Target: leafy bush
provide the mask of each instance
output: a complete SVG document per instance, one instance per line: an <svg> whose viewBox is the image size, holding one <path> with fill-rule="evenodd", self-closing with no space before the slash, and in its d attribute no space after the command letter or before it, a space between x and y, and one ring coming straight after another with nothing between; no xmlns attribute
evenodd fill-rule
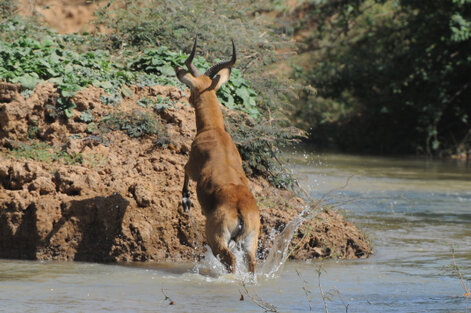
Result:
<svg viewBox="0 0 471 313"><path fill-rule="evenodd" d="M232 112L225 110L224 115L226 123L226 128L231 135L237 147L243 161L243 166L247 175L252 176L262 176L267 177L271 184L279 188L285 188L292 187L293 179L284 169L277 159L280 148L288 147L302 138L305 135L297 129L293 128L282 128L276 125L271 124L265 120L256 122L244 113Z"/></svg>
<svg viewBox="0 0 471 313"><path fill-rule="evenodd" d="M286 93L291 93L293 89L292 81L281 75L276 75L267 67L282 59L277 54L276 50L294 48L286 33L290 31L284 25L275 23L279 20L260 13L273 10L273 2L269 0L254 1L248 0L231 1L227 0L211 2L210 6L203 0L180 1L156 0L147 5L139 1L127 0L117 1L110 7L103 8L98 14L97 23L113 30L108 36L108 47L113 50L166 46L171 51L184 51L189 52L195 35L199 36L199 47L197 55L205 57L195 59L195 65L207 70L208 64L213 64L219 60L229 58L231 54L230 38L235 40L238 53L238 59L229 83L218 94L222 102L229 107L243 110L253 116L257 115L255 106L262 115L269 109L273 112L286 104ZM180 64L184 59L183 54L177 54L172 64ZM165 72L170 72L170 69L155 65Z"/></svg>
<svg viewBox="0 0 471 313"><path fill-rule="evenodd" d="M3 22L5 19L10 18L17 9L17 2L14 0L0 0L0 22Z"/></svg>
<svg viewBox="0 0 471 313"><path fill-rule="evenodd" d="M277 37L274 41L275 30L268 19L259 12L272 9L271 0L252 1L248 0L231 1L227 0L213 2L209 7L207 1L201 0L184 1L155 0L148 4L133 0L118 0L110 7L104 7L97 12L97 23L113 30L108 36L109 41L116 49L135 47L153 47L166 46L173 51L185 50L193 42L194 36L198 35L204 45L208 47L204 54L209 62L214 62L216 58L220 58L230 54L230 38L237 40L237 45L242 55L250 55L255 54L257 59L269 62L275 56L274 49L277 45L283 45L282 38Z"/></svg>
<svg viewBox="0 0 471 313"><path fill-rule="evenodd" d="M129 137L134 138L150 135L156 135L164 137L167 137L165 129L152 114L139 111L134 111L131 113L113 113L104 117L100 122L98 126L100 130L105 132L117 130L123 130Z"/></svg>
<svg viewBox="0 0 471 313"><path fill-rule="evenodd" d="M134 76L131 72L124 70L117 65L112 63L108 54L103 51L94 51L80 54L76 52L64 49L51 37L40 42L29 38L23 37L11 43L0 42L0 57L3 61L0 67L0 78L15 83L20 83L25 89L33 89L39 82L48 81L54 83L61 95L58 101L58 108L60 112L64 112L67 116L71 116L74 105L69 99L79 90L90 85L104 88L107 92L112 93L123 84L129 82Z"/></svg>
<svg viewBox="0 0 471 313"><path fill-rule="evenodd" d="M318 27L306 41L306 49L316 49L310 64L316 64L305 75L306 81L318 89L319 97L306 96L299 102L297 118L303 120L306 128L312 128L312 139L321 144L334 143L347 150L368 152L438 154L460 152L470 148L471 130L471 92L468 75L471 71L471 2L445 0L426 2L408 0L394 1L380 1L366 0L353 2L343 1L310 3L306 24L314 24Z"/></svg>
<svg viewBox="0 0 471 313"><path fill-rule="evenodd" d="M146 49L143 54L133 59L129 64L130 68L137 71L142 71L162 76L167 76L176 83L174 66L183 66L188 55L180 52L179 53L170 51L167 47L162 46L156 49ZM244 112L255 118L259 117L259 112L256 106L256 92L250 87L248 82L242 76L240 70L234 68L231 73L230 81L224 85L218 90L217 94L221 103L231 109L236 109ZM203 73L211 66L200 56L196 56L193 62L196 67Z"/></svg>
<svg viewBox="0 0 471 313"><path fill-rule="evenodd" d="M33 89L38 83L46 80L55 84L61 95L59 101L59 111L64 112L69 118L75 105L69 100L77 91L90 85L103 88L109 95L102 97L102 103L114 105L123 100L119 91L126 84L134 83L141 85L169 84L174 85L180 84L176 78L173 66L178 65L182 66L187 56L181 53L172 52L168 48L148 49L141 55L130 60L124 65L112 61L109 54L101 50L79 53L61 48L57 41L52 37L39 42L29 38L22 38L11 43L0 42L0 56L3 60L0 70L0 77L14 83L20 83L26 89ZM244 111L257 118L258 112L255 101L256 94L242 77L239 70L234 69L231 81L221 88L218 92L221 102L230 108ZM199 66L209 68L208 63L200 56L195 63Z"/></svg>
<svg viewBox="0 0 471 313"><path fill-rule="evenodd" d="M35 141L30 144L28 143L16 143L14 148L9 150L8 154L12 156L17 159L22 157L28 159L32 159L38 161L45 162L49 163L54 161L58 161L62 162L66 164L80 164L83 162L83 158L82 154L73 152L75 153L70 154L65 151L57 151L57 149L43 142L37 142Z"/></svg>

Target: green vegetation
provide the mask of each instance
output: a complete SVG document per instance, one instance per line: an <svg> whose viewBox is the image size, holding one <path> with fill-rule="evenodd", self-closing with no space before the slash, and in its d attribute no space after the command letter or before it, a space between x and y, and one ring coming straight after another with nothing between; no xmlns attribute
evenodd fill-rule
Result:
<svg viewBox="0 0 471 313"><path fill-rule="evenodd" d="M0 1L0 22L4 21L5 19L10 18L11 14L16 11L17 7L15 6L17 5L15 0L4 0Z"/></svg>
<svg viewBox="0 0 471 313"><path fill-rule="evenodd" d="M123 130L130 138L136 138L151 135L158 135L159 138L168 138L164 127L152 114L139 111L133 111L130 113L122 113L124 112L115 113L105 116L100 122L99 129L104 132L116 130Z"/></svg>
<svg viewBox="0 0 471 313"><path fill-rule="evenodd" d="M3 61L0 67L0 78L14 83L19 83L26 89L32 89L40 82L48 81L55 84L59 91L61 96L58 100L57 110L68 117L72 116L72 111L75 106L70 99L79 90L88 86L102 87L109 95L102 98L103 103L115 105L122 101L121 93L126 96L126 91L130 89L124 85L134 83L139 85L176 84L176 80L165 76L150 75L143 72L133 71L118 61L114 61L106 51L98 50L81 53L64 48L67 37L57 35L53 37L47 35L40 42L25 36L12 42L0 41L0 56Z"/></svg>
<svg viewBox="0 0 471 313"><path fill-rule="evenodd" d="M71 117L74 109L73 97L77 91L88 86L100 87L107 93L100 97L104 104L116 106L125 98L133 97L129 86L174 85L185 88L176 78L173 69L175 65L182 66L195 35L200 37L198 56L193 61L204 72L212 64L230 56L230 39L235 38L238 52L238 61L232 72L231 80L218 91L218 96L222 104L231 109L238 110L249 116L256 131L252 132L249 125L235 125L232 132L242 152L247 172L252 175L268 175L275 186L288 186L290 178L277 169L276 155L279 146L287 145L297 136L289 129L281 128L288 123L279 110L287 103L286 91L293 92L289 82L275 79L267 68L278 60L275 49L289 46L283 29L261 14L271 7L271 1L266 0L255 3L249 0L216 2L209 11L206 2L201 0L187 1L184 6L170 1L154 1L147 7L135 1L115 1L97 12L96 24L105 26L112 31L102 34L80 34L60 35L39 25L36 20L26 20L7 12L0 26L0 79L21 84L24 89L22 93L27 98L38 83L51 82L57 87L60 97L48 109L49 115L57 117ZM88 124L88 132L122 130L132 137L158 135L157 145L166 146L170 141L165 130L165 125L143 113L109 115L102 120L95 120L90 110L80 113L80 120ZM161 111L173 105L171 99L157 98L144 98L137 101L141 106ZM29 138L36 138L38 130L33 124L28 132ZM254 143L256 138L265 138L266 142L259 144ZM269 124L265 117L273 119ZM7 8L11 13L14 9Z"/></svg>
<svg viewBox="0 0 471 313"><path fill-rule="evenodd" d="M147 108L152 108L159 112L168 108L174 107L177 101L173 100L169 99L171 98L160 96L162 95L158 95L155 97L147 97L139 99L137 102L140 106Z"/></svg>
<svg viewBox="0 0 471 313"><path fill-rule="evenodd" d="M319 90L317 95L305 93L298 103L298 109L294 117L305 129L311 129L311 140L321 145L334 146L350 151L381 153L412 153L439 155L463 152L471 148L471 89L469 75L471 68L471 0L409 1L381 1L365 0L352 2L343 1L318 1L306 2L304 19L298 27L314 26L310 37L304 41L304 50L310 52L312 66L305 70L298 68L294 73Z"/></svg>
<svg viewBox="0 0 471 313"><path fill-rule="evenodd" d="M255 91L250 87L248 82L243 78L239 69L235 68L231 73L231 80L219 89L217 94L221 103L228 108L240 110L247 113L253 118L257 118L259 114L255 101L256 95ZM170 51L166 46L162 46L156 49L146 49L143 54L135 58L129 63L129 67L133 70L138 71L142 71L149 74L156 74L160 76L167 76L173 78L175 77L174 66L178 65L182 66L188 55L183 53L178 53ZM203 72L211 66L203 57L199 56L194 59L194 65Z"/></svg>
<svg viewBox="0 0 471 313"><path fill-rule="evenodd" d="M117 0L110 6L106 6L97 13L97 23L114 31L104 36L102 44L111 50L126 54L135 49L141 51L146 48L167 47L171 51L185 51L185 58L197 34L200 42L194 64L205 71L211 64L230 57L231 53L230 39L235 39L238 55L237 63L232 73L230 82L219 91L218 95L222 103L229 107L242 110L253 117L259 115L266 116L270 110L278 118L285 118L282 109L288 105L289 97L296 93L293 81L285 77L278 77L269 70L283 58L277 55L276 49L295 48L289 38L290 29L264 13L274 10L273 0L262 0L258 1L244 0L231 1L227 0L212 2L209 9L207 1L201 0L184 1L184 3L166 0L154 0L151 5L144 5L140 1L128 0Z"/></svg>
<svg viewBox="0 0 471 313"><path fill-rule="evenodd" d="M0 68L0 78L13 83L20 83L26 90L31 90L40 82L48 81L55 84L61 95L58 101L58 111L70 117L75 106L70 99L78 90L91 85L103 88L109 95L102 98L104 104L117 105L122 99L121 94L126 95L125 85L134 83L141 86L161 84L166 85L175 85L179 84L175 77L174 66L178 65L183 66L187 54L173 52L164 46L154 49L146 49L143 54L128 60L114 60L106 51L98 50L81 53L65 49L64 44L66 36L49 37L39 42L28 37L23 37L11 43L0 41L0 56L3 62ZM255 99L256 93L242 77L239 70L234 69L231 81L218 91L221 102L229 108L242 110L254 117L258 116ZM196 64L204 68L209 68L209 64L200 56Z"/></svg>
<svg viewBox="0 0 471 313"><path fill-rule="evenodd" d="M21 158L30 159L43 162L49 163L57 161L67 164L81 164L83 161L83 157L81 153L74 153L70 154L66 151L62 151L56 152L57 148L55 149L51 146L43 142L32 141L29 143L15 143L15 147L9 150L8 155L18 159Z"/></svg>
<svg viewBox="0 0 471 313"><path fill-rule="evenodd" d="M230 113L226 112L225 115L226 126L234 141L243 160L243 165L245 172L249 175L261 175L268 178L271 184L279 188L291 188L294 182L293 177L287 173L277 159L278 150L300 140L304 136L298 129L292 128L285 128L281 133L279 126L272 125L266 120L256 122L245 114L241 113Z"/></svg>

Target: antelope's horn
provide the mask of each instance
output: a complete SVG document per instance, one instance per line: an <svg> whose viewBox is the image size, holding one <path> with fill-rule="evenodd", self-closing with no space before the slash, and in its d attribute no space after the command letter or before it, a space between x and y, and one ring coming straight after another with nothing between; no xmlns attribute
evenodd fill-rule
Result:
<svg viewBox="0 0 471 313"><path fill-rule="evenodd" d="M192 50L190 54L184 63L187 67L189 71L193 76L197 77L201 75L197 69L192 63L193 59L195 55L197 44L197 36L195 36L194 44Z"/></svg>
<svg viewBox="0 0 471 313"><path fill-rule="evenodd" d="M233 51L231 60L218 63L209 68L205 73L205 75L211 78L218 73L221 69L226 68L230 68L235 64L236 60L236 50L234 42L234 40L232 40L232 45Z"/></svg>

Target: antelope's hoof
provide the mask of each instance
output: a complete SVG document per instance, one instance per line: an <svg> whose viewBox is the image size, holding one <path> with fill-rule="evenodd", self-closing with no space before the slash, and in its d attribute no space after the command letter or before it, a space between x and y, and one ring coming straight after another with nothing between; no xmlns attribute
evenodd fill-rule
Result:
<svg viewBox="0 0 471 313"><path fill-rule="evenodd" d="M184 212L188 212L189 211L191 206L190 193L191 192L187 191L182 193L182 205Z"/></svg>

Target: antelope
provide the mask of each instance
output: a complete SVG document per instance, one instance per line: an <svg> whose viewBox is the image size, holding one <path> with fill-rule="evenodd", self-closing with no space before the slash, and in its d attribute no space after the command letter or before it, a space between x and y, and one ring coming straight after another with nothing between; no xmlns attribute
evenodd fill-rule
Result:
<svg viewBox="0 0 471 313"><path fill-rule="evenodd" d="M250 272L255 273L256 260L255 255L257 249L260 223L259 211L256 201L249 188L247 179L244 172L240 155L231 137L225 130L223 115L215 92L229 80L232 67L236 61L236 48L232 39L232 58L228 61L221 62L212 66L202 76L192 62L197 48L197 37L195 37L193 48L190 54L184 63L188 71L178 66L174 69L180 81L190 88L191 93L189 101L195 111L197 133L192 144L189 159L184 168L185 175L182 193L182 206L184 211L188 212L191 206L190 193L188 187L190 178L197 183L197 197L206 218L205 230L207 241L213 253L217 257L229 272L235 273L235 257L229 249L229 243L233 241L241 246L244 252L244 258Z"/></svg>

